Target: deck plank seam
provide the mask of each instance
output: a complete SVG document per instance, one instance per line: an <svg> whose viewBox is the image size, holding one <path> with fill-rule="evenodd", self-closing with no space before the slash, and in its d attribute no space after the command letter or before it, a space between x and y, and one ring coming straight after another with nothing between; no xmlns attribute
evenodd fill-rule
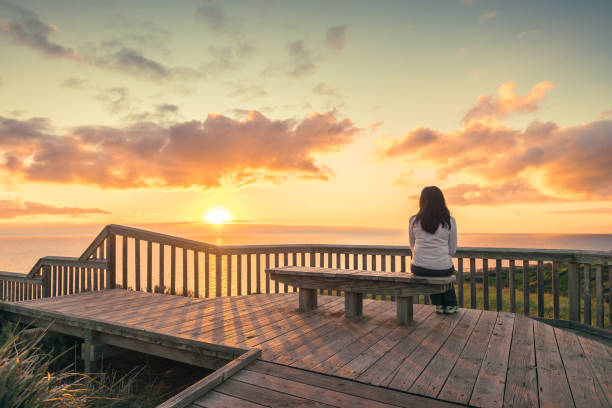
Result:
<svg viewBox="0 0 612 408"><path fill-rule="evenodd" d="M497 324L498 317L499 319L500 312L497 312L497 318L496 318L488 337L487 342L486 352L485 353L480 364L480 366L475 378L474 379L474 383L471 388L469 395L467 399L468 403L467 405L469 406L469 401L471 400L476 383L479 375L481 371L486 360L486 357L488 353L489 345L495 329L495 325Z"/></svg>
<svg viewBox="0 0 612 408"><path fill-rule="evenodd" d="M361 382L361 381L340 376L333 374L323 373L299 367L288 366L280 363L266 361L267 364L277 365L292 368L290 369L300 370L309 373L326 377L332 377L339 380L358 383L366 386L396 393L403 394L418 398L421 398L437 402L442 402L458 406L466 407L470 405L450 401L442 400L432 397L398 389L395 389L383 386ZM293 378L285 375L281 373L276 372L270 375L289 380ZM355 397L366 398L349 390L343 390L342 392ZM332 391L338 391L331 386L321 385L317 385L318 387L328 389ZM254 371L251 367L247 367L243 370ZM374 401L384 403L386 402L377 400L371 398L367 398ZM312 385L307 382L304 384ZM394 406L396 405L388 404Z"/></svg>
<svg viewBox="0 0 612 408"><path fill-rule="evenodd" d="M565 381L570 392L570 394L572 398L572 404L575 408L576 406L575 398L574 396L574 392L568 380L568 375L566 367L566 364L562 356L562 354L559 348L559 346L556 331L555 333L554 327L552 331L555 340L556 350L559 356L559 358L563 367L563 377ZM597 381L595 377L594 379L596 381Z"/></svg>
<svg viewBox="0 0 612 408"><path fill-rule="evenodd" d="M457 363L461 358L465 349L468 345L470 339L478 324L484 315L482 310L477 320L474 325L474 326L470 332L464 345L458 353L457 358L450 369L444 381L441 385L440 388L436 394L436 399L439 399L439 395L441 394L443 389L447 382Z"/></svg>

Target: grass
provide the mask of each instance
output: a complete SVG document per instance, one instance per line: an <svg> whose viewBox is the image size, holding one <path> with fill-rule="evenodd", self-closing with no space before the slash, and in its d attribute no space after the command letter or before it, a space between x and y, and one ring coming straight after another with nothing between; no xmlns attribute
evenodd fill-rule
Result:
<svg viewBox="0 0 612 408"><path fill-rule="evenodd" d="M75 407L152 407L162 401L152 399L150 394L134 393L134 387L142 370L133 370L124 375L120 375L116 372L86 375L75 371L73 364L63 365L74 350L73 346L60 351L65 345L59 337L47 336L46 331L35 329L21 329L16 325L1 321L2 327L0 334L0 406L17 408L56 407L70 408Z"/></svg>

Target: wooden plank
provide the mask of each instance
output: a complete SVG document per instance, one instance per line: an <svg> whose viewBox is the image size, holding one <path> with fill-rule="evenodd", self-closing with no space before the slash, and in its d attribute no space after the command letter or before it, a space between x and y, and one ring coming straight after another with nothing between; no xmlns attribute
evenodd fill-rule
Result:
<svg viewBox="0 0 612 408"><path fill-rule="evenodd" d="M496 263L496 300L496 309L498 312L502 310L503 303L502 302L503 285L502 276L502 260L497 258Z"/></svg>
<svg viewBox="0 0 612 408"><path fill-rule="evenodd" d="M575 406L593 408L602 407L610 407L597 381L589 368L589 363L585 355L582 347L576 335L563 329L555 328L554 330L559 350L567 378L571 391Z"/></svg>
<svg viewBox="0 0 612 408"><path fill-rule="evenodd" d="M189 323L194 328L198 327L198 319L202 326L223 318L224 314L232 314L235 310L242 309L250 310L268 304L273 304L281 301L282 299L275 298L263 299L254 299L244 298L215 302L204 299L193 299L189 298L187 302L183 303L173 302L176 308L181 308L180 313L173 312L169 313L164 313L160 316L137 316L125 319L122 323L127 324L147 330L155 331L163 329L170 330L183 327Z"/></svg>
<svg viewBox="0 0 612 408"><path fill-rule="evenodd" d="M321 357L333 354L337 351L336 345L341 341L343 345L347 340L352 341L351 336L355 333L361 335L363 331L368 331L373 329L372 318L366 318L358 324L347 319L342 319L334 321L330 321L330 324L324 325L315 330L308 333L302 341L294 343L290 353L284 352L279 352L279 349L265 349L261 358L284 364L295 364L299 366L299 363L303 362L316 360L315 365L322 361ZM283 349L287 350L286 344ZM269 357L275 355L272 359Z"/></svg>
<svg viewBox="0 0 612 408"><path fill-rule="evenodd" d="M171 275L170 294L174 295L176 294L176 249L175 245L170 247L171 255L171 261L170 265L171 269L170 273Z"/></svg>
<svg viewBox="0 0 612 408"><path fill-rule="evenodd" d="M270 292L270 278L269 274L265 274L265 286L266 294L269 294ZM270 259L271 255L269 254L265 254L265 268L268 269L270 268Z"/></svg>
<svg viewBox="0 0 612 408"><path fill-rule="evenodd" d="M523 260L523 314L529 317L530 311L530 303L529 296L530 292L529 281L529 260Z"/></svg>
<svg viewBox="0 0 612 408"><path fill-rule="evenodd" d="M536 355L539 395L540 407L575 407L558 348L553 327L538 321L534 321L534 334Z"/></svg>
<svg viewBox="0 0 612 408"><path fill-rule="evenodd" d="M221 368L190 386L181 392L175 395L161 404L158 405L157 408L182 408L187 406L196 400L202 397L208 392L234 375L260 356L261 351L257 349L252 349L233 360Z"/></svg>
<svg viewBox="0 0 612 408"><path fill-rule="evenodd" d="M258 293L262 293L261 286L261 254L256 254L256 292Z"/></svg>
<svg viewBox="0 0 612 408"><path fill-rule="evenodd" d="M317 292L315 289L311 289L301 288L299 291L299 312L307 312L317 308Z"/></svg>
<svg viewBox="0 0 612 408"><path fill-rule="evenodd" d="M559 266L558 262L553 262L552 267L552 281L553 303L553 318L558 320L560 315L559 302Z"/></svg>
<svg viewBox="0 0 612 408"><path fill-rule="evenodd" d="M516 313L516 302L515 271L515 260L509 260L509 278L510 300L510 313Z"/></svg>
<svg viewBox="0 0 612 408"><path fill-rule="evenodd" d="M457 262L458 262L457 272L456 277L457 277L458 305L459 307L463 307L464 303L463 286L463 258L458 258Z"/></svg>
<svg viewBox="0 0 612 408"><path fill-rule="evenodd" d="M602 328L604 327L604 299L603 292L604 294L603 279L603 265L597 265L596 268L595 284L596 286L596 323L597 327Z"/></svg>
<svg viewBox="0 0 612 408"><path fill-rule="evenodd" d="M140 268L141 264L140 255L140 241L139 239L135 239L135 256L134 260L135 264L135 290L140 292L141 288L141 277Z"/></svg>
<svg viewBox="0 0 612 408"><path fill-rule="evenodd" d="M568 263L568 286L569 308L569 321L580 321L580 291L579 282L580 284L579 275L579 265L574 262Z"/></svg>
<svg viewBox="0 0 612 408"><path fill-rule="evenodd" d="M165 245L160 243L159 248L159 278L158 276L159 293L165 293Z"/></svg>
<svg viewBox="0 0 612 408"><path fill-rule="evenodd" d="M242 295L242 254L238 254L237 257L237 294L238 296Z"/></svg>
<svg viewBox="0 0 612 408"><path fill-rule="evenodd" d="M483 311L473 310L467 310L444 344L424 370L423 370L410 388L409 392L434 398L437 396L466 344L480 317Z"/></svg>
<svg viewBox="0 0 612 408"><path fill-rule="evenodd" d="M504 406L509 407L538 407L538 389L533 328L533 320L523 316L517 315L515 317L510 354L508 361L508 368L504 398Z"/></svg>
<svg viewBox="0 0 612 408"><path fill-rule="evenodd" d="M204 297L209 299L210 295L210 284L211 286L210 279L210 253L206 252L205 251L204 264Z"/></svg>
<svg viewBox="0 0 612 408"><path fill-rule="evenodd" d="M584 323L588 325L592 325L591 306L591 264L584 264L583 268L584 276Z"/></svg>
<svg viewBox="0 0 612 408"><path fill-rule="evenodd" d="M188 296L188 256L187 249L183 247L182 252L182 290L183 288L182 295L184 296Z"/></svg>
<svg viewBox="0 0 612 408"><path fill-rule="evenodd" d="M360 337L350 344L329 357L312 368L312 371L323 373L331 374L348 362L359 356L362 352L366 351L381 339L395 329L396 326L392 324L383 324L371 331L365 335ZM421 313L424 311L421 307Z"/></svg>
<svg viewBox="0 0 612 408"><path fill-rule="evenodd" d="M475 258L470 258L470 306L473 310L477 307L477 303L476 282L476 277L475 275L476 273Z"/></svg>
<svg viewBox="0 0 612 408"><path fill-rule="evenodd" d="M503 405L506 376L514 321L514 315L502 312L498 316L491 338L489 342L487 354L478 375L470 400L470 405L485 407L500 407Z"/></svg>
<svg viewBox="0 0 612 408"><path fill-rule="evenodd" d="M344 393L334 390L313 386L297 381L289 380L270 375L248 370L243 370L235 375L235 379L244 382L264 388L275 390L280 389L285 393L316 402L336 406L357 407L388 408L388 405L380 402Z"/></svg>
<svg viewBox="0 0 612 408"><path fill-rule="evenodd" d="M538 316L543 318L544 314L544 281L543 264L543 260L537 260L537 284L538 312Z"/></svg>
<svg viewBox="0 0 612 408"><path fill-rule="evenodd" d="M427 335L433 328L440 319L425 319L423 323L409 327L398 326L392 331L374 344L367 350L355 358L335 370L334 374L341 377L353 379L359 378L359 381L370 383L376 385L384 385L391 381L390 377L396 368L400 365L403 360ZM433 308L421 308L420 310L427 310L429 314L425 312L428 317L433 313Z"/></svg>
<svg viewBox="0 0 612 408"><path fill-rule="evenodd" d="M363 314L363 294L361 293L345 292L345 316L352 319L356 319L360 318Z"/></svg>
<svg viewBox="0 0 612 408"><path fill-rule="evenodd" d="M484 259L482 260L483 282L483 296L484 310L488 310L490 309L489 300L489 294L488 269L488 259Z"/></svg>
<svg viewBox="0 0 612 408"><path fill-rule="evenodd" d="M458 403L465 404L469 402L471 394L483 361L485 357L493 330L496 324L498 313L482 313L478 322L468 341L468 345L463 350L460 357L455 364L444 385L437 398Z"/></svg>
<svg viewBox="0 0 612 408"><path fill-rule="evenodd" d="M581 345L593 376L597 380L598 390L601 389L601 394L603 394L607 400L608 405L612 405L612 359L609 350L601 343L585 337L579 336L578 339Z"/></svg>
<svg viewBox="0 0 612 408"><path fill-rule="evenodd" d="M151 241L147 241L147 292L151 293L153 292L152 273L152 243Z"/></svg>
<svg viewBox="0 0 612 408"><path fill-rule="evenodd" d="M122 279L123 285L121 286L125 289L129 288L128 287L128 239L126 236L122 236Z"/></svg>
<svg viewBox="0 0 612 408"><path fill-rule="evenodd" d="M199 252L197 251L193 251L193 266L194 264L193 273L193 280L194 284L193 297L195 298L199 298ZM205 257L208 254L204 254Z"/></svg>
<svg viewBox="0 0 612 408"><path fill-rule="evenodd" d="M201 408L259 408L265 406L251 402L212 390L202 398L195 401L191 407L195 408L203 407Z"/></svg>
<svg viewBox="0 0 612 408"><path fill-rule="evenodd" d="M232 294L232 276L233 272L232 267L232 255L230 254L231 255L227 255L227 277L226 292L226 296L231 296Z"/></svg>
<svg viewBox="0 0 612 408"><path fill-rule="evenodd" d="M434 326L427 336L421 341L411 353L407 355L395 371L390 378L389 387L395 389L404 391L408 391L417 378L429 363L448 338L456 326L466 313L466 309L461 309L457 315L448 315L439 320L438 324Z"/></svg>
<svg viewBox="0 0 612 408"><path fill-rule="evenodd" d="M262 358L272 360L278 356L286 354L299 347L307 343L314 337L320 334L317 330L321 327L330 324L329 315L337 312L341 312L343 305L340 299L334 299L326 303L320 304L317 312L307 315L304 314L287 317L269 326L265 330L261 330L256 336L251 337L249 332L243 333L248 337L244 340L236 342L236 347L261 347L265 354ZM323 309L327 313L320 313Z"/></svg>
<svg viewBox="0 0 612 408"><path fill-rule="evenodd" d="M252 258L251 254L247 253L246 255L247 265L247 293L245 294L249 295L252 294L252 282L251 284L252 278L252 268L251 266ZM276 288L275 293L278 293L278 288Z"/></svg>
<svg viewBox="0 0 612 408"><path fill-rule="evenodd" d="M413 322L413 297L397 297L396 302L396 321L398 325L411 325Z"/></svg>
<svg viewBox="0 0 612 408"><path fill-rule="evenodd" d="M420 408L429 407L438 408L455 406L455 405L410 394L368 385L349 380L285 366L263 361L256 361L244 370L247 371L253 371L298 382L320 388L334 390L341 390L343 393L364 398L399 407L411 407Z"/></svg>
<svg viewBox="0 0 612 408"><path fill-rule="evenodd" d="M277 390L267 388L235 380L230 380L217 388L217 391L221 392L226 395L242 400L249 403L257 404L257 406L278 407L330 407L330 405L320 403L307 399L285 393L282 387Z"/></svg>
<svg viewBox="0 0 612 408"><path fill-rule="evenodd" d="M274 255L274 260L275 258L274 264L277 268L280 266L279 255L277 251ZM279 281L275 281L274 284L274 293L279 293ZM313 261L313 254L310 255L311 259L311 264Z"/></svg>

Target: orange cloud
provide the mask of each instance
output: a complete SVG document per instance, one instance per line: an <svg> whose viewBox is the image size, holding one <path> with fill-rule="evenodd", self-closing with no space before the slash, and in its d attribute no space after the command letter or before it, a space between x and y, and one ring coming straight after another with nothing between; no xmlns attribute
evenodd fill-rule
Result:
<svg viewBox="0 0 612 408"><path fill-rule="evenodd" d="M0 219L12 219L18 217L36 215L58 215L81 216L92 214L109 214L109 212L94 208L60 207L53 206L34 202L25 201L25 202L5 200L0 200Z"/></svg>
<svg viewBox="0 0 612 408"><path fill-rule="evenodd" d="M538 109L538 102L546 96L546 92L554 87L551 81L544 81L533 86L529 93L523 96L517 95L515 89L517 85L513 82L506 82L498 88L497 99L490 95L480 95L477 100L476 104L468 110L463 119L463 123L473 119L478 119L488 117L494 117L503 118L514 112L532 112Z"/></svg>
<svg viewBox="0 0 612 408"><path fill-rule="evenodd" d="M333 174L330 169L316 162L317 154L335 151L352 142L358 130L350 119L338 120L334 112L316 113L298 123L293 120L272 120L252 110L244 120L235 120L219 115L209 115L205 121L189 121L165 127L150 123L142 123L123 128L92 126L78 127L67 135L57 136L37 122L0 118L0 135L10 135L9 144L0 143L0 170L29 181L92 184L103 187L132 188L155 186L178 187L212 187L224 184L243 185L264 180L277 181L289 176L326 180ZM19 144L20 139L28 144Z"/></svg>

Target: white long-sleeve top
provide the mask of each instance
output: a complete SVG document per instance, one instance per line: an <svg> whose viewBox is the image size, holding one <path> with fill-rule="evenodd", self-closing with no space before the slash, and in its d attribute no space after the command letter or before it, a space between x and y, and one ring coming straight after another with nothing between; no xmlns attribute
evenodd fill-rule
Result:
<svg viewBox="0 0 612 408"><path fill-rule="evenodd" d="M450 217L450 228L439 226L434 235L422 229L421 222L415 222L415 217L410 218L409 229L409 234L410 246L412 253L412 264L420 267L437 270L450 269L453 265L452 258L455 254L457 246L457 227L454 217Z"/></svg>

